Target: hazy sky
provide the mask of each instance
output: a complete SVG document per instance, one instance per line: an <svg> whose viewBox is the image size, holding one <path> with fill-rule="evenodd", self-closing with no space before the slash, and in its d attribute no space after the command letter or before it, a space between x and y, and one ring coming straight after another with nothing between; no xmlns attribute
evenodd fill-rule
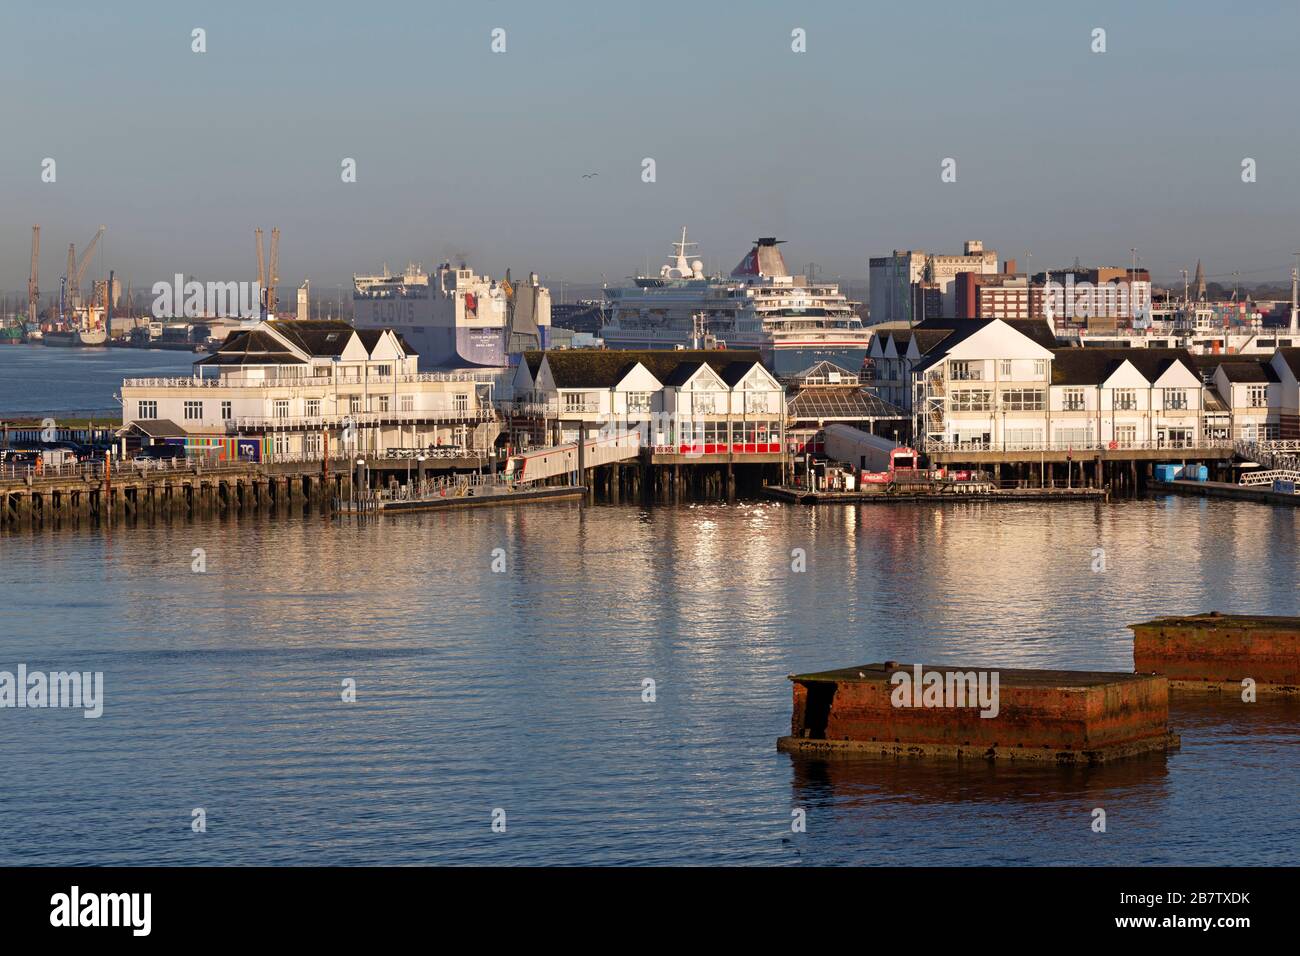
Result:
<svg viewBox="0 0 1300 956"><path fill-rule="evenodd" d="M1200 256L1212 278L1284 282L1300 240L1299 3L1272 3L817 2L487 0L455 3L87 2L4 0L0 7L0 224L0 288L25 288L31 224L42 224L42 291L57 290L69 241L83 247L100 223L109 226L95 272L113 267L139 289L176 272L223 280L256 278L253 227L281 228L281 285L309 278L324 292L362 271L465 254L478 272L539 271L552 282L615 281L660 261L685 224L710 268L731 269L758 235L779 235L791 267L815 261L830 275L864 276L867 257L906 247L953 251L972 237L1037 269L1069 262L1126 265L1133 246L1158 279L1173 281ZM957 182L941 183L940 164L948 156L957 162ZM207 53L190 51L194 27L206 29ZM357 182L340 181L344 157L357 160ZM45 157L57 160L57 182L40 181ZM1244 157L1257 162L1257 183L1241 182ZM807 53L790 50L795 28L806 30ZM506 53L489 49L496 27L506 30ZM1097 27L1106 29L1106 53L1090 51ZM655 159L657 181L642 182L644 157Z"/></svg>

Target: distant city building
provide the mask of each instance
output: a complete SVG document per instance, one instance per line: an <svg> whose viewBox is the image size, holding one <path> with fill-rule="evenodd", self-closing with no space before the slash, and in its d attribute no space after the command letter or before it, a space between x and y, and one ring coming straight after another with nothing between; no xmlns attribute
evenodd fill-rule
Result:
<svg viewBox="0 0 1300 956"><path fill-rule="evenodd" d="M890 256L874 257L869 260L870 308L869 316L872 324L900 321L919 322L927 318L957 318L956 278L960 273L993 274L998 272L998 257L994 250L985 250L982 241L966 241L962 255L929 254L922 250L894 251Z"/></svg>

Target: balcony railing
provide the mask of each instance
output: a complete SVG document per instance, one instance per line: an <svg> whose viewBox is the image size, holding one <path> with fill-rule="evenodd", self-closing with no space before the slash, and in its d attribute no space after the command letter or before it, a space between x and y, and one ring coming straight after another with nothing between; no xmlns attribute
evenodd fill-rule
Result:
<svg viewBox="0 0 1300 956"><path fill-rule="evenodd" d="M366 377L351 375L305 376L263 379L241 376L195 377L155 377L127 378L123 380L123 387L186 388L272 388L356 386L366 385L373 386L400 384L440 382L459 382L494 386L499 381L499 374L487 374L471 371L448 370L439 372L407 373L392 375L373 375Z"/></svg>
<svg viewBox="0 0 1300 956"><path fill-rule="evenodd" d="M975 451L993 452L1008 451L1098 452L1122 450L1196 450L1234 448L1234 440L1223 438L1202 438L1179 440L1161 439L1143 440L1110 440L1102 442L1026 441L975 441L926 441L921 449L927 452Z"/></svg>
<svg viewBox="0 0 1300 956"><path fill-rule="evenodd" d="M294 430L335 428L350 424L360 427L448 422L455 423L484 422L495 419L495 412L488 407L462 410L450 409L382 412L346 412L315 416L245 416L225 421L227 431L260 430Z"/></svg>

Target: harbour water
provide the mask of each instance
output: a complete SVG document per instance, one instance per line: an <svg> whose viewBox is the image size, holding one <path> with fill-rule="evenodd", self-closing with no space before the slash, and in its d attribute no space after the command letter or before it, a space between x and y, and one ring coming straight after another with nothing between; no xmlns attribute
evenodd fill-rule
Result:
<svg viewBox="0 0 1300 956"><path fill-rule="evenodd" d="M53 348L34 343L0 347L0 414L25 413L37 414L119 409L112 396L119 392L124 377L189 376L194 359L202 357L191 353L157 350L109 348ZM120 410L114 413L120 422Z"/></svg>
<svg viewBox="0 0 1300 956"><path fill-rule="evenodd" d="M7 592L0 667L104 672L104 716L85 720L77 710L1 710L0 863L164 864L731 863L798 864L1295 864L1300 862L1300 703L1177 697L1170 717L1183 749L1088 770L972 764L798 762L774 749L790 718L788 673L886 659L998 666L1132 669L1129 622L1204 609L1296 614L1297 529L1294 509L1173 497L1115 503L800 507L771 503L670 507L547 505L371 519L255 518L14 534L0 539ZM791 832L793 809L807 811L807 833ZM207 833L191 832L193 809L206 810ZM1091 831L1095 807L1107 810L1107 832ZM505 810L506 833L492 832L494 809ZM356 702L341 701L343 681L356 681ZM806 551L807 571L791 570L795 548ZM206 572L193 572L194 548L204 549ZM655 701L643 701L643 680L655 680Z"/></svg>

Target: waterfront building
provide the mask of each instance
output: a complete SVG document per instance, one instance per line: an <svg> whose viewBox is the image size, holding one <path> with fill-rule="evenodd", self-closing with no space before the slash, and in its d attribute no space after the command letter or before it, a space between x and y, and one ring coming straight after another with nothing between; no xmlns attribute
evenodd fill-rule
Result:
<svg viewBox="0 0 1300 956"><path fill-rule="evenodd" d="M1220 447L1232 441L1260 441L1300 436L1300 349L1278 349L1271 355L1195 355L1182 348L1056 348L1032 326L1018 328L1016 323L992 320L954 323L953 331L911 366L914 426L921 445L932 450L1034 451L1151 450Z"/></svg>
<svg viewBox="0 0 1300 956"><path fill-rule="evenodd" d="M1204 355L1193 357L1201 371L1201 376L1207 387L1206 437L1230 438L1245 441L1274 440L1280 436L1280 410L1283 386L1267 355ZM1213 415L1212 407L1221 414Z"/></svg>
<svg viewBox="0 0 1300 956"><path fill-rule="evenodd" d="M935 318L917 326L909 326L876 328L869 357L871 372L870 387L882 400L911 412L913 396L911 370L929 350L937 345L951 333L951 324Z"/></svg>
<svg viewBox="0 0 1300 956"><path fill-rule="evenodd" d="M723 350L575 350L525 353L516 370L513 385L514 400L502 408L510 417L511 432L517 442L565 442L597 436L610 427L647 429L646 441L655 446L677 446L690 439L692 444L704 444L707 453L757 449L759 454L778 451L783 427L784 389L763 364L757 351Z"/></svg>
<svg viewBox="0 0 1300 956"><path fill-rule="evenodd" d="M896 443L910 439L911 424L910 417L905 409L891 404L863 386L857 373L822 361L796 376L791 384L793 389L785 405L785 431L788 450L795 454L824 454L823 428L831 424L846 424L867 432L892 437Z"/></svg>
<svg viewBox="0 0 1300 956"><path fill-rule="evenodd" d="M1192 356L1182 349L1095 349L1069 348L1053 350L1050 396L1042 434L1049 435L1052 447L1105 448L1198 448L1206 431L1204 419L1206 391Z"/></svg>
<svg viewBox="0 0 1300 956"><path fill-rule="evenodd" d="M1285 440L1300 440L1300 348L1279 348L1272 356L1269 363L1272 371L1279 379L1276 402L1278 426L1278 438Z"/></svg>
<svg viewBox="0 0 1300 956"><path fill-rule="evenodd" d="M121 393L124 437L181 444L189 450L218 457L269 460L320 458L324 452L382 454L395 449L447 448L486 453L498 437L493 406L499 376L488 369L419 373L417 355L393 329L356 329L342 321L303 321L274 319L231 333L216 352L195 362L192 377L125 379Z"/></svg>

